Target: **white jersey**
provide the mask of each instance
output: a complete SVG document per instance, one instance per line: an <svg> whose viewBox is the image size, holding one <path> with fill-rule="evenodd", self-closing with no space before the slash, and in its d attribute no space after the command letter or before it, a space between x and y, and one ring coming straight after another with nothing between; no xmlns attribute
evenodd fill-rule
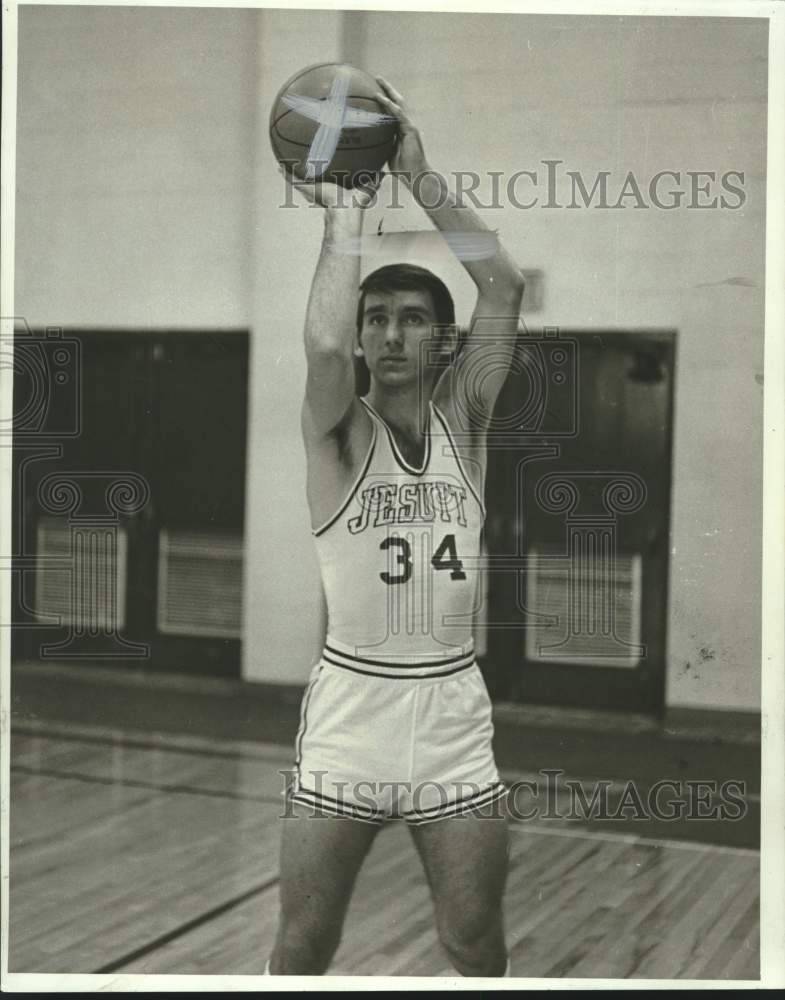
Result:
<svg viewBox="0 0 785 1000"><path fill-rule="evenodd" d="M485 513L481 499L465 471L444 417L431 402L422 469L413 468L404 460L387 425L366 400L361 400L373 423L372 441L361 471L340 508L326 523L314 531L328 610L328 649L350 652L371 664L412 664L417 658L461 665L468 653L472 661L472 620L478 593L480 539Z"/></svg>

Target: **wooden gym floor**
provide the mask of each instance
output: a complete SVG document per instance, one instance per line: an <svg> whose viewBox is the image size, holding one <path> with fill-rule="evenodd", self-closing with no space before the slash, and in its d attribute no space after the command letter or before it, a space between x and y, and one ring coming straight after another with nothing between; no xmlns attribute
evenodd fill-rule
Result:
<svg viewBox="0 0 785 1000"><path fill-rule="evenodd" d="M11 767L10 972L86 973L261 974L271 946L277 914L277 862L282 781L277 769L290 767L290 751L276 744L240 743L29 720L13 729ZM507 896L507 923L513 976L757 980L759 856L751 849L624 836L540 821L512 826L512 863ZM358 882L333 974L452 975L435 937L427 887L407 831L397 822L381 830Z"/></svg>

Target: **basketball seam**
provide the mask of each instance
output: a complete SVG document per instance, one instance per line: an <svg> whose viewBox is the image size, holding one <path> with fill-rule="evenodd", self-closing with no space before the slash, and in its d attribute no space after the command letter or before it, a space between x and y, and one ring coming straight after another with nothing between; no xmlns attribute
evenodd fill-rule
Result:
<svg viewBox="0 0 785 1000"><path fill-rule="evenodd" d="M272 142L276 137L284 142L297 147L306 148L310 148L311 143L305 142L301 142L281 134L277 127L277 123L285 116L281 115L270 127L269 131ZM336 152L343 152L362 151L374 149L390 144L393 140L393 138L388 138L383 141L368 145L347 147L340 144L336 147ZM292 108L284 114L295 113Z"/></svg>

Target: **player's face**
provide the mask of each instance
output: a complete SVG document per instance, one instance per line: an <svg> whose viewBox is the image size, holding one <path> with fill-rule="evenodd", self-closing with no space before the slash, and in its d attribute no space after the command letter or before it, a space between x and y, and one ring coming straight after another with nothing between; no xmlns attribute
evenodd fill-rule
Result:
<svg viewBox="0 0 785 1000"><path fill-rule="evenodd" d="M373 377L384 384L399 385L418 380L421 362L421 342L432 336L432 329L437 320L431 296L428 291L369 292L365 297L360 340L366 362Z"/></svg>

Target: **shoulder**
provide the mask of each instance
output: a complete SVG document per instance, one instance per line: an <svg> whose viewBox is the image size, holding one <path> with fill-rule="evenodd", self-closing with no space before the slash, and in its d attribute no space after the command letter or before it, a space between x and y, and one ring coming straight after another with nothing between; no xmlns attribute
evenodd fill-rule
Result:
<svg viewBox="0 0 785 1000"><path fill-rule="evenodd" d="M358 397L354 397L342 418L329 430L325 432L319 429L312 418L307 401L303 404L301 415L301 429L307 457L311 460L332 461L339 465L355 465L367 452L377 433L374 419L367 408Z"/></svg>
<svg viewBox="0 0 785 1000"><path fill-rule="evenodd" d="M487 451L484 434L467 429L455 407L448 400L446 406L438 399L434 398L430 401L433 416L431 434L442 438L441 450L443 454L452 455L457 465L460 474L476 497L484 512L483 496L487 458Z"/></svg>
<svg viewBox="0 0 785 1000"><path fill-rule="evenodd" d="M304 406L302 426L306 457L306 491L313 530L328 523L345 504L370 466L375 451L378 432L374 421L363 404L355 398L342 419L328 433L316 433L310 423L310 418Z"/></svg>
<svg viewBox="0 0 785 1000"><path fill-rule="evenodd" d="M320 426L314 417L309 401L306 396L301 407L301 431L306 447L327 444L334 445L347 442L359 437L368 436L372 433L374 426L373 416L359 397L353 397L343 414L332 427L326 430Z"/></svg>
<svg viewBox="0 0 785 1000"><path fill-rule="evenodd" d="M439 381L431 399L431 405L437 416L439 424L444 425L444 432L449 436L451 443L465 455L477 458L484 456L486 448L487 425L485 421L478 421L469 403L458 398L453 385L452 371L447 370Z"/></svg>

